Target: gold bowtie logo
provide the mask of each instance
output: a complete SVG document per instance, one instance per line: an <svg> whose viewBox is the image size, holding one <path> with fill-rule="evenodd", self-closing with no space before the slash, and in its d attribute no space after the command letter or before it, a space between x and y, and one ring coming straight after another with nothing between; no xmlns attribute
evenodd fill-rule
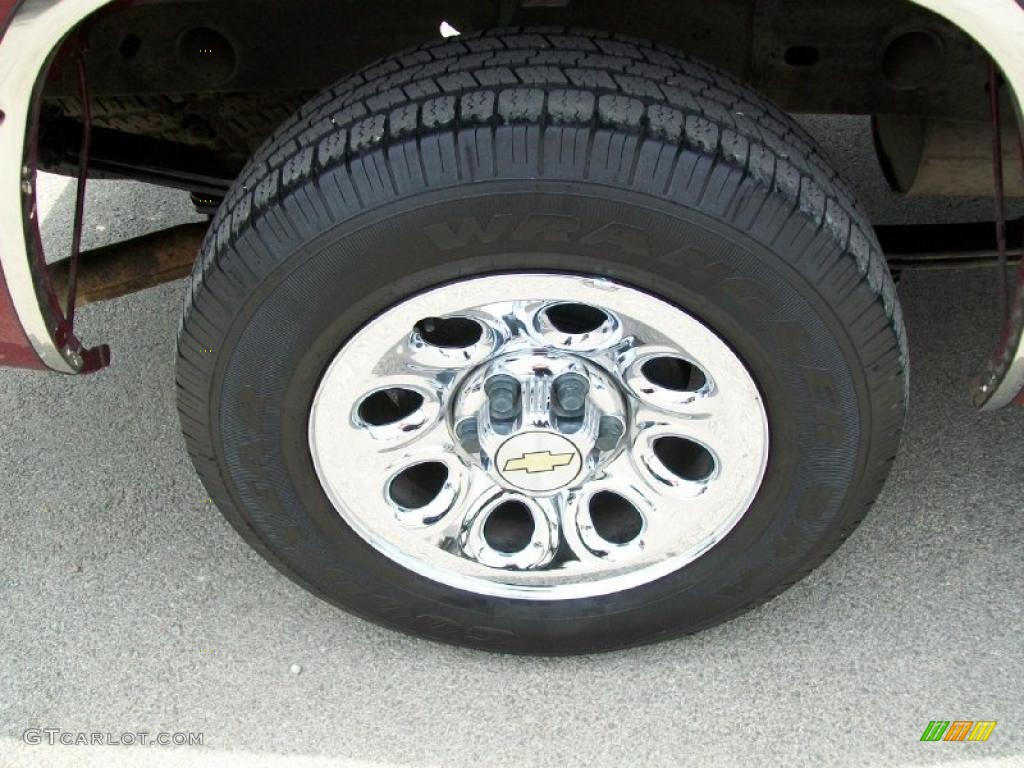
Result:
<svg viewBox="0 0 1024 768"><path fill-rule="evenodd" d="M551 454L550 450L525 454L521 457L507 460L503 468L503 472L524 471L530 474L549 472L557 468L571 464L574 453Z"/></svg>

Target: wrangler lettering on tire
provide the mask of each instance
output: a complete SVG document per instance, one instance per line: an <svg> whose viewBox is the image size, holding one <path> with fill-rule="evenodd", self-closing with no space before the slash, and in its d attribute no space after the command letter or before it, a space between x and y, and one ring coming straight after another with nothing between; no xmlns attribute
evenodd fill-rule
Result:
<svg viewBox="0 0 1024 768"><path fill-rule="evenodd" d="M760 604L811 571L851 533L880 490L896 452L906 405L906 340L896 294L870 224L812 140L787 116L718 70L659 46L597 33L546 29L479 32L401 52L346 79L296 113L256 155L219 209L192 278L179 337L178 406L190 455L217 505L242 536L282 572L325 599L372 621L438 640L505 652L563 654L621 648L698 630Z"/></svg>

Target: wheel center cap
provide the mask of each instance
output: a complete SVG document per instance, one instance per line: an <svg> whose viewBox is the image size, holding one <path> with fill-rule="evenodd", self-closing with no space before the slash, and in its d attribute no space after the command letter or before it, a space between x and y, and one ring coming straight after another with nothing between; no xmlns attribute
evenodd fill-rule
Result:
<svg viewBox="0 0 1024 768"><path fill-rule="evenodd" d="M582 458L575 444L561 435L550 431L529 431L516 434L503 442L495 456L495 466L498 473L509 485L529 492L542 493L554 491L569 485L576 480L582 469Z"/></svg>
<svg viewBox="0 0 1024 768"><path fill-rule="evenodd" d="M611 376L595 364L579 356L531 347L510 352L484 363L467 376L454 399L450 426L466 460L477 464L508 490L531 496L555 494L585 482L587 477L609 461L622 445L627 416L624 396Z"/></svg>

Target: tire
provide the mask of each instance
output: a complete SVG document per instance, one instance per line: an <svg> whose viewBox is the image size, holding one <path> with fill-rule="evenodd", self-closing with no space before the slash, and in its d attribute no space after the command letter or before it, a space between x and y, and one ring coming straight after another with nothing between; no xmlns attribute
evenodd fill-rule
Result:
<svg viewBox="0 0 1024 768"><path fill-rule="evenodd" d="M382 625L443 642L513 653L573 654L629 647L700 630L757 606L809 573L847 538L875 500L897 451L907 400L907 349L900 309L879 245L865 216L811 139L786 115L724 73L663 47L603 34L550 30L494 31L427 44L376 63L314 99L279 130L253 160L218 210L187 290L178 348L178 403L187 449L211 497L243 538L288 577L325 600ZM713 331L747 368L762 398L771 442L762 481L741 518L706 552L670 573L630 588L573 599L516 599L454 587L408 569L358 534L331 503L310 456L310 409L325 371L348 340L409 297L480 276L504 276L511 291L522 273L599 276L685 312Z"/></svg>

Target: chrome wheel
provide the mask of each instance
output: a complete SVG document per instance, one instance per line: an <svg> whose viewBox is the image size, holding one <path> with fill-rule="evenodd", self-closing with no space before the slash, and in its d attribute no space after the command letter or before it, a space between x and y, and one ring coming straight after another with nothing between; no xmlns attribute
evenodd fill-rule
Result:
<svg viewBox="0 0 1024 768"><path fill-rule="evenodd" d="M314 399L309 422L309 447L320 482L342 519L379 552L424 577L472 592L512 598L573 599L621 591L667 575L702 555L734 528L753 500L764 476L769 440L766 414L757 386L739 358L706 326L674 306L641 291L605 280L569 275L521 274L467 279L407 299L370 322L342 347L327 369Z"/></svg>

